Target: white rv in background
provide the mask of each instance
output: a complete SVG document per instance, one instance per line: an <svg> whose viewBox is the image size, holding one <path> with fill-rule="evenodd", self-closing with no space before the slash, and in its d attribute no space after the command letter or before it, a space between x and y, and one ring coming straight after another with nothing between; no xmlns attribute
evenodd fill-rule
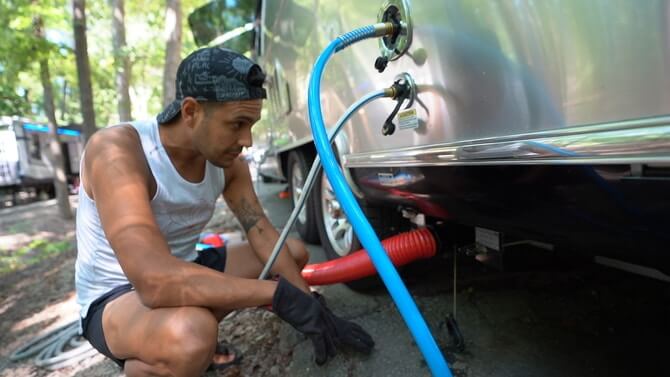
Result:
<svg viewBox="0 0 670 377"><path fill-rule="evenodd" d="M25 118L2 116L0 120L0 194L12 194L12 202L15 202L17 193L22 191L40 193L45 193L50 197L54 196L53 180L54 174L48 145L51 137L47 125L31 121ZM83 136L79 130L62 127L58 130L66 167L66 173L68 184L75 186L79 171L79 163L84 144Z"/></svg>

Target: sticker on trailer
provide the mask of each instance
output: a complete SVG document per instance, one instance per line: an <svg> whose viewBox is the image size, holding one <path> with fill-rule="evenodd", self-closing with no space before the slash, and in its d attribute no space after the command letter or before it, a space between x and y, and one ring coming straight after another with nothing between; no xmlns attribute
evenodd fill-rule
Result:
<svg viewBox="0 0 670 377"><path fill-rule="evenodd" d="M379 173L377 174L378 180L380 185L387 186L393 186L394 184L394 174L390 173Z"/></svg>
<svg viewBox="0 0 670 377"><path fill-rule="evenodd" d="M395 174L391 173L377 173L377 178L380 185L392 187L396 187L405 186L412 183L416 182L418 178L403 172L400 172Z"/></svg>
<svg viewBox="0 0 670 377"><path fill-rule="evenodd" d="M419 123L417 115L416 109L409 109L398 113L398 121L400 130L407 129L415 129L419 127Z"/></svg>
<svg viewBox="0 0 670 377"><path fill-rule="evenodd" d="M483 245L493 250L500 251L500 233L495 231L483 228L477 227L475 229L475 239L476 243Z"/></svg>

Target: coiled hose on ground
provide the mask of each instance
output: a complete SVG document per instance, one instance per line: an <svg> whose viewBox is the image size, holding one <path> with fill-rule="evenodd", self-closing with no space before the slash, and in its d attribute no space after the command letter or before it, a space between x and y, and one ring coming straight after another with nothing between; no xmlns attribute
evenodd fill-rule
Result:
<svg viewBox="0 0 670 377"><path fill-rule="evenodd" d="M94 355L98 352L84 339L79 334L79 319L41 336L35 338L24 345L17 350L10 356L10 360L17 361L35 356L35 365L53 370L62 368L76 363Z"/></svg>

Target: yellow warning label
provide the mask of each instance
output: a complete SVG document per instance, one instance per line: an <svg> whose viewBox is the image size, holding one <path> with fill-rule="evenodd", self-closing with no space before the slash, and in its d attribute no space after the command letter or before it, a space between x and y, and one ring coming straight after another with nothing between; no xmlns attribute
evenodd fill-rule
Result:
<svg viewBox="0 0 670 377"><path fill-rule="evenodd" d="M400 129L416 129L419 125L416 109L408 109L398 113L398 121Z"/></svg>

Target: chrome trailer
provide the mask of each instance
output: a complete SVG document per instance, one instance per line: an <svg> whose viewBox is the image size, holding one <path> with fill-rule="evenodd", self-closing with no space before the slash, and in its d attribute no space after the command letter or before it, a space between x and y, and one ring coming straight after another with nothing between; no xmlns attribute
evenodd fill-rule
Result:
<svg viewBox="0 0 670 377"><path fill-rule="evenodd" d="M349 105L368 92L389 86L404 72L414 81L416 90L410 108L400 112L395 133L383 135L382 126L396 104L389 100L371 103L347 125L334 144L350 184L369 213L381 237L407 227L406 218L419 225L468 226L480 252L503 251L505 243L528 242L550 248L576 250L604 263L668 280L670 272L670 194L670 5L665 1L606 0L520 1L477 0L418 1L398 0L372 1L248 0L226 9L227 1L217 1L191 15L192 28L209 16L220 20L219 44L246 51L261 63L268 75L269 100L263 126L277 143L272 147L296 200L315 154L307 117L307 84L314 60L331 39L360 26L392 19L408 27L398 38L362 42L336 55L328 64L322 85L323 111L326 122L332 125ZM306 241L320 241L331 259L346 254L360 246L325 179L320 180L296 226Z"/></svg>

